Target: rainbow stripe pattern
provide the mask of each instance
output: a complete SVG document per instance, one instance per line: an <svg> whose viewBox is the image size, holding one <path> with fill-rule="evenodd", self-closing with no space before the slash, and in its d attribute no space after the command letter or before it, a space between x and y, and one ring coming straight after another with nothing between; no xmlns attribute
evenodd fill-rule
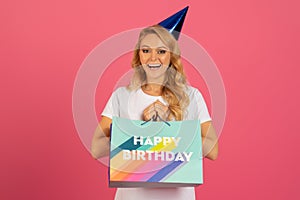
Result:
<svg viewBox="0 0 300 200"><path fill-rule="evenodd" d="M109 178L109 187L174 187L195 186L203 183L202 168L202 146L200 124L200 120L178 121L170 121L169 125L164 122L149 122L143 125L144 121L136 120L131 120L117 117L113 117L111 132L111 146L110 155Z"/></svg>

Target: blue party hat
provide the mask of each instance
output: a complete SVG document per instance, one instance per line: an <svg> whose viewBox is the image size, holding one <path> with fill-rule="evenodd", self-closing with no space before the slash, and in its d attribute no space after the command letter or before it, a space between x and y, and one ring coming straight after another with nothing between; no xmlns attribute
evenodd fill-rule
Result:
<svg viewBox="0 0 300 200"><path fill-rule="evenodd" d="M167 29L171 33L172 33L176 40L178 40L180 33L181 30L183 25L186 14L188 10L189 6L186 7L173 15L162 21L158 24L160 25Z"/></svg>

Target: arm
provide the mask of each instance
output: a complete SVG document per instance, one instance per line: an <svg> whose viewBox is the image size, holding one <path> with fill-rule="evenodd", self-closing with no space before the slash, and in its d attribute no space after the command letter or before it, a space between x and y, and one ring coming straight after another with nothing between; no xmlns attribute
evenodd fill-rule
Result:
<svg viewBox="0 0 300 200"><path fill-rule="evenodd" d="M110 136L110 125L112 122L113 121L109 118L104 116L102 116L102 118L94 133L94 135L92 141L91 150L91 154L93 157L93 158L97 159L101 157L107 156L109 154Z"/></svg>
<svg viewBox="0 0 300 200"><path fill-rule="evenodd" d="M203 148L203 155L209 159L214 160L216 160L218 155L218 139L214 128L211 121L209 121L201 124L201 132Z"/></svg>

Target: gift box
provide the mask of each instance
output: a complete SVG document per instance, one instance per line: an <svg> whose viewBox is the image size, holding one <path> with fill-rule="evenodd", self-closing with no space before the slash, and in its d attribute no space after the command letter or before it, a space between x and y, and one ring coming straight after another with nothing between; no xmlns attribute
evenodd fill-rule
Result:
<svg viewBox="0 0 300 200"><path fill-rule="evenodd" d="M147 122L138 120L131 120L117 117L113 117L111 128L111 137L109 169L109 187L175 187L196 186L203 183L203 170L202 165L203 163L201 133L199 120L178 121L158 122L151 121Z"/></svg>

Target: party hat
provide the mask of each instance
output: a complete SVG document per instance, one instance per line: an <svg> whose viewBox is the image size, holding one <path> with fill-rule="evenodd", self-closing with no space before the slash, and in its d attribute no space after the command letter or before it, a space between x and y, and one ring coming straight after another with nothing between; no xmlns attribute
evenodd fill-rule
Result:
<svg viewBox="0 0 300 200"><path fill-rule="evenodd" d="M183 25L186 14L188 10L189 6L186 7L173 15L162 21L158 24L169 30L169 32L173 34L174 38L175 36L176 40L178 40L180 33L181 30Z"/></svg>

